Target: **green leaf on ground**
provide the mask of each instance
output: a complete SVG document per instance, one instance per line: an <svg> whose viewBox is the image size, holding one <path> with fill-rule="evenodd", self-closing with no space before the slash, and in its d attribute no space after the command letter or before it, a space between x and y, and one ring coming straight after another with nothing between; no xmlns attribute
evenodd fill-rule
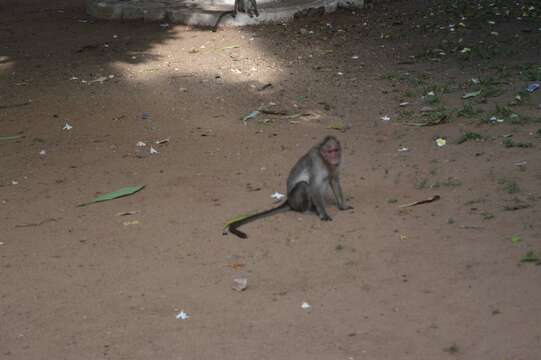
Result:
<svg viewBox="0 0 541 360"><path fill-rule="evenodd" d="M22 137L22 135L15 135L11 136L0 136L0 141L14 140Z"/></svg>
<svg viewBox="0 0 541 360"><path fill-rule="evenodd" d="M481 94L481 90L479 90L477 91L469 92L463 95L462 98L465 99L472 98L477 96Z"/></svg>
<svg viewBox="0 0 541 360"><path fill-rule="evenodd" d="M330 123L327 127L327 129L331 129L336 130L343 132L345 132L347 129L347 125L339 121L337 121Z"/></svg>
<svg viewBox="0 0 541 360"><path fill-rule="evenodd" d="M259 115L260 114L260 110L256 110L252 111L241 119L242 121L246 123L249 120L253 119Z"/></svg>
<svg viewBox="0 0 541 360"><path fill-rule="evenodd" d="M255 213L249 213L247 214L242 214L235 217L227 221L224 225L224 229L226 229L233 223L244 219L254 214Z"/></svg>
<svg viewBox="0 0 541 360"><path fill-rule="evenodd" d="M121 188L115 191L100 195L96 197L92 200L86 203L78 204L79 207L85 206L96 203L101 202L107 201L131 195L143 189L146 185L139 185L135 186Z"/></svg>

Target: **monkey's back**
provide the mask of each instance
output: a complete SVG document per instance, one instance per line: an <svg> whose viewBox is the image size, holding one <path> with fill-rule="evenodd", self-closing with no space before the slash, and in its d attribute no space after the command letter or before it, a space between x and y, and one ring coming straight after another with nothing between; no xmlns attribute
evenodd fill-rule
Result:
<svg viewBox="0 0 541 360"><path fill-rule="evenodd" d="M318 154L318 149L314 147L310 151L300 158L290 171L287 181L287 191L288 195L298 182L306 182L310 185L316 175L316 174L328 176L328 173Z"/></svg>

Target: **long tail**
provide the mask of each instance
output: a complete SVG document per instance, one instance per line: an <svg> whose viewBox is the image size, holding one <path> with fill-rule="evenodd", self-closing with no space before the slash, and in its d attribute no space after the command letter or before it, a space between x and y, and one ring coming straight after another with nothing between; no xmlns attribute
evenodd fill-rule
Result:
<svg viewBox="0 0 541 360"><path fill-rule="evenodd" d="M256 220L262 218L290 210L291 209L287 200L285 202L278 206L274 208L255 214L240 220L234 222L230 224L228 228L230 232L241 238L247 238L247 234L237 229L241 226L245 224Z"/></svg>

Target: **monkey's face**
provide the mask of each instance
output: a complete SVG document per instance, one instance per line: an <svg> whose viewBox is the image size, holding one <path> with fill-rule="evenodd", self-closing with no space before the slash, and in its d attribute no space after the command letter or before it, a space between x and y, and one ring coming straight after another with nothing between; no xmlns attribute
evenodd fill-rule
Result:
<svg viewBox="0 0 541 360"><path fill-rule="evenodd" d="M328 164L333 166L337 166L340 164L341 156L341 150L339 144L334 142L328 142L322 147L321 152L322 156Z"/></svg>

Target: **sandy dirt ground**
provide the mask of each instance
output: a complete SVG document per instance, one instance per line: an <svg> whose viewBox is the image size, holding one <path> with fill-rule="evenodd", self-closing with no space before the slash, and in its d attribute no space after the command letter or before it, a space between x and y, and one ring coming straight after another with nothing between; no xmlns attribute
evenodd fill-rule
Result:
<svg viewBox="0 0 541 360"><path fill-rule="evenodd" d="M540 206L541 90L528 93L523 89L541 78L541 10L526 2L482 1L445 3L414 1L376 2L372 8L301 19L291 24L212 31L160 24L99 22L86 17L82 0L3 0L0 7L0 359L46 359L326 359L420 359L535 360L541 357L541 237ZM330 223L309 214L284 213L243 227L249 239L221 234L224 222L240 214L273 206L272 192L284 192L288 171L299 157L328 133L337 136L343 144L342 188L354 210L339 212L329 198ZM133 185L147 185L142 191L124 198L83 207L76 206L106 192ZM262 114L243 123L241 118L262 106L281 114ZM248 288L241 292L232 289L235 278L248 278ZM399 206L437 195L440 200L417 206ZM181 310L190 316L186 321L175 318Z"/></svg>

